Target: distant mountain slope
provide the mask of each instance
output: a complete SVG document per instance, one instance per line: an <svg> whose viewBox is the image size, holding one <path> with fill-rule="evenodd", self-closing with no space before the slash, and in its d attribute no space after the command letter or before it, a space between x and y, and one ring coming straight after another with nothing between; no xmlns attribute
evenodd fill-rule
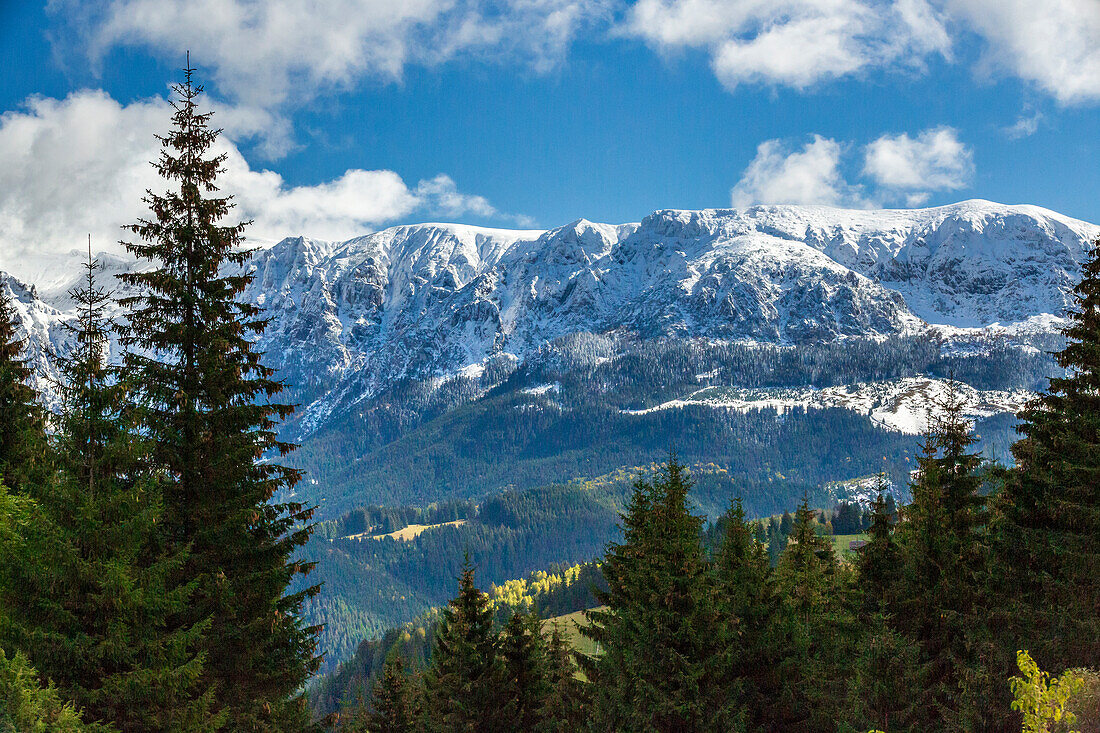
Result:
<svg viewBox="0 0 1100 733"><path fill-rule="evenodd" d="M578 433L565 440L538 431L577 428L581 419L596 420L601 440L618 446L591 470L606 472L618 458L635 464L653 458L645 450L669 438L642 434L681 420L672 416L626 419L630 413L693 399L701 388L803 390L790 404L836 403L822 388L839 388L841 397L865 383L956 375L986 393L1040 389L1054 366L1041 352L1058 344L1052 336L1087 247L1100 228L1036 207L968 201L949 206L915 210L848 210L810 206L763 206L740 209L655 212L637 224L607 225L582 220L548 231L514 231L449 224L404 225L336 244L297 236L258 252L246 266L257 276L245 295L272 319L260 344L301 407L285 433L306 442L298 460L312 472L307 495L372 499L364 475L384 475L392 459L412 474L386 478L387 490L403 500L433 496L433 451L463 448L466 456L480 455L491 436L477 431L505 423L522 432L503 441L517 455L555 445L581 450ZM63 320L72 316L65 286L79 275L76 251L70 276L52 264L42 272L42 292L5 276L0 283L14 293L48 392L45 347L64 348ZM443 477L450 490L468 493L482 459L460 465L446 460L458 473ZM982 416L1013 410L1027 394L989 400ZM860 419L891 429L901 424L871 404ZM694 407L688 423L732 425L737 422ZM121 258L106 256L110 276L134 266ZM545 399L533 407L521 392L546 386ZM765 424L753 420L754 441L767 450ZM430 435L445 436L448 447L430 448ZM518 478L502 466L500 486ZM583 464L555 457L560 470ZM832 480L846 478L829 471L813 475ZM548 466L541 457L529 470L540 471ZM493 410L512 410L504 422ZM349 463L374 466L364 473Z"/></svg>

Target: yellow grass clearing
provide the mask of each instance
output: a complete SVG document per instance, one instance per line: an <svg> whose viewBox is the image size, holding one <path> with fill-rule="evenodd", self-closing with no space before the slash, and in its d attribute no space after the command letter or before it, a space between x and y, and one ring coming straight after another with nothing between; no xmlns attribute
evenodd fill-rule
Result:
<svg viewBox="0 0 1100 733"><path fill-rule="evenodd" d="M543 620L543 634L549 634L555 624L559 627L565 639L572 649L590 656L597 654L595 642L581 635L578 629L578 625L587 625L583 610L565 615ZM601 610L606 607L600 607Z"/></svg>
<svg viewBox="0 0 1100 733"><path fill-rule="evenodd" d="M407 526L399 530L390 533L374 535L369 533L362 533L348 536L343 539L351 539L360 540L367 538L379 540L385 538L392 538L401 541L408 541L413 539L423 532L430 529L447 526L460 526L466 524L467 520L463 519L442 523L429 525L413 524Z"/></svg>

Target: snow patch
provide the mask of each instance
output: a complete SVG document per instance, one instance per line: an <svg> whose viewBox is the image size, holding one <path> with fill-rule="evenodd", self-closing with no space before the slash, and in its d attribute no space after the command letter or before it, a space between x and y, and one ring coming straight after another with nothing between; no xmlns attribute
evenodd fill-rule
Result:
<svg viewBox="0 0 1100 733"><path fill-rule="evenodd" d="M948 380L925 377L912 377L897 380L822 388L749 389L728 387L707 387L693 392L685 398L671 400L645 409L620 411L628 415L644 415L660 410L697 406L733 410L742 412L771 410L780 415L795 409L816 410L835 408L847 409L867 417L885 429L912 435L922 434L927 428L929 417L947 395L949 388ZM963 414L970 419L986 418L996 414L1019 412L1035 395L1029 391L978 390L966 384L956 383L959 394L964 403Z"/></svg>
<svg viewBox="0 0 1100 733"><path fill-rule="evenodd" d="M530 395L543 396L549 393L553 393L556 394L560 392L561 386L559 382L555 382L522 389L521 393Z"/></svg>

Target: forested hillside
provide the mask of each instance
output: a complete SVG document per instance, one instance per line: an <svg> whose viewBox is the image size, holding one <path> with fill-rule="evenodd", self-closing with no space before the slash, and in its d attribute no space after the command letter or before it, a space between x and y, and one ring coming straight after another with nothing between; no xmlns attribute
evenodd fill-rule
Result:
<svg viewBox="0 0 1100 733"><path fill-rule="evenodd" d="M491 390L479 385L501 381L500 375L453 379L436 393L414 384L393 392L307 440L293 459L312 477L297 488L298 496L319 505L319 516L334 518L362 503L405 504L480 497L507 488L526 488L583 477L591 479L625 466L645 465L659 460L672 446L688 462L713 462L729 470L741 482L754 486L785 477L802 484L814 485L887 470L902 483L914 453L917 436L882 428L855 410L794 407L778 419L774 408L761 401L759 408L735 410L692 405L679 409L629 414L683 396L708 385L733 385L745 388L827 387L878 382L919 375L957 379L979 389L1040 390L1056 368L1046 350L1056 348L1060 340L1041 334L1012 342L975 340L943 343L919 337L809 344L796 348L684 341L636 342L621 353L607 338L579 334L549 345ZM1003 414L991 416L979 432L989 453L1004 457L1013 438L1012 421ZM757 507L764 514L786 508L796 494L779 494L775 505ZM703 506L711 516L721 512L726 498ZM744 498L756 509L755 499L747 492Z"/></svg>

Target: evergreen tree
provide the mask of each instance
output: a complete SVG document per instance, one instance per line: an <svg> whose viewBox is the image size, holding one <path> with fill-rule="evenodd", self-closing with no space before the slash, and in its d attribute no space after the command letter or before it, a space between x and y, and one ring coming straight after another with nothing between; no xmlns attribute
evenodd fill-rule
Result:
<svg viewBox="0 0 1100 733"><path fill-rule="evenodd" d="M787 537L781 534L777 525L774 522L769 524L769 532L767 542L767 551L769 563L772 568L778 567L779 560L787 544Z"/></svg>
<svg viewBox="0 0 1100 733"><path fill-rule="evenodd" d="M143 409L142 431L153 442L153 460L171 479L165 484L164 530L172 546L191 548L184 575L199 582L184 623L212 620L205 638L205 680L216 685L217 707L227 709L232 730L302 730L309 720L298 692L319 663L314 654L316 629L303 627L299 618L303 602L318 591L316 586L288 594L288 585L313 566L293 558L309 536L311 511L294 502L271 503L275 494L296 484L300 472L263 458L292 449L276 437L277 421L290 414L292 407L270 402L284 387L263 364L254 342L267 325L258 308L239 299L253 276L236 273L250 255L240 247L246 223L221 224L232 208L231 198L218 196L216 182L226 156L209 152L220 131L209 127L210 113L199 113L195 102L203 89L192 81L193 69L187 67L183 83L176 86L171 132L164 137L156 171L171 184L167 193L146 195L152 216L128 227L141 241L125 245L130 252L153 267L120 276L141 294L120 301L131 310L122 336L127 374Z"/></svg>
<svg viewBox="0 0 1100 733"><path fill-rule="evenodd" d="M22 491L30 481L43 479L47 454L43 414L38 402L38 396L30 384L33 375L25 359L26 340L19 337L20 324L12 302L10 288L6 282L0 281L0 481L14 491Z"/></svg>
<svg viewBox="0 0 1100 733"><path fill-rule="evenodd" d="M517 730L531 731L536 729L545 710L545 704L550 693L551 680L549 676L546 643L542 636L540 619L537 614L518 613L513 613L501 634L500 649L503 666L504 681L501 693L509 707L507 715Z"/></svg>
<svg viewBox="0 0 1100 733"><path fill-rule="evenodd" d="M1013 669L1015 650L1028 648L1042 667L1056 671L1100 664L1100 531L1100 239L1092 246L1073 292L1073 303L1067 315L1066 347L1055 356L1066 375L1050 380L1049 388L1020 414L1022 438L1012 449L1016 464L997 500L993 535L999 596L997 628L1002 630L1003 674Z"/></svg>
<svg viewBox="0 0 1100 733"><path fill-rule="evenodd" d="M784 537L789 537L793 531L794 527L794 519L789 511L785 511L782 517L779 527L779 533Z"/></svg>
<svg viewBox="0 0 1100 733"><path fill-rule="evenodd" d="M351 733L412 733L416 728L418 713L416 708L415 691L412 683L404 669L404 665L399 655L393 654L386 659L381 679L377 683L373 691L370 709L359 724L340 728Z"/></svg>
<svg viewBox="0 0 1100 733"><path fill-rule="evenodd" d="M768 714L779 688L771 635L775 624L778 602L767 554L746 522L742 501L738 496L725 517L725 535L715 563L716 585L718 592L718 607L721 618L721 672L726 698L732 702L739 699L742 712L742 725L749 731L766 726Z"/></svg>
<svg viewBox="0 0 1100 733"><path fill-rule="evenodd" d="M842 670L857 644L853 637L854 621L847 612L849 602L846 572L837 564L831 541L815 532L815 515L804 498L794 517L790 540L780 559L777 576L781 599L782 632L775 639L781 653L778 671L782 684L768 725L769 729L790 729L825 730L839 720L846 683Z"/></svg>
<svg viewBox="0 0 1100 733"><path fill-rule="evenodd" d="M215 731L221 720L211 713L212 691L199 683L202 661L197 641L206 624L175 628L171 621L186 608L194 584L181 585L173 580L185 558L179 551L165 550L158 524L161 512L158 483L142 469L142 442L132 429L124 387L113 380L106 362L110 323L103 314L110 296L94 284L98 262L88 261L84 286L69 291L79 311L72 329L76 345L71 355L56 358L62 409L57 421L58 475L34 491L37 513L25 536L30 551L19 569L23 582L0 588L8 611L0 630L67 697L83 708L86 719L108 723L122 731Z"/></svg>
<svg viewBox="0 0 1100 733"><path fill-rule="evenodd" d="M587 693L587 685L576 678L577 667L573 660L573 653L558 625L554 624L546 648L546 676L550 686L538 716L538 721L534 729L538 733L576 733L582 729L588 717L589 703Z"/></svg>
<svg viewBox="0 0 1100 733"><path fill-rule="evenodd" d="M848 725L844 730L860 731L877 730L901 733L922 730L913 726L919 691L919 649L895 628L891 618L881 610L861 620L865 630L857 653L853 661L848 696L841 719Z"/></svg>
<svg viewBox="0 0 1100 733"><path fill-rule="evenodd" d="M629 509L623 517L623 542L610 545L602 568L610 589L598 598L608 609L587 612L590 624L581 631L600 645L603 654L583 662L593 686L593 726L600 730L644 731L717 730L730 728L736 713L722 696L718 674L718 616L710 573L701 542L701 519L689 513L686 496L691 484L681 465L671 458L664 472L651 482L637 481Z"/></svg>
<svg viewBox="0 0 1100 733"><path fill-rule="evenodd" d="M502 696L504 681L503 667L498 652L498 639L493 627L494 615L487 596L475 586L473 568L467 556L460 579L459 594L443 609L429 666L424 675L425 697L425 718L428 728L432 731L493 733L510 730L508 706Z"/></svg>
<svg viewBox="0 0 1100 733"><path fill-rule="evenodd" d="M911 730L915 692L918 687L919 660L918 647L898 631L891 615L896 609L896 600L902 573L902 557L894 538L894 519L885 495L886 485L885 476L880 476L878 496L872 504L868 543L861 549L856 563L861 602L858 620L866 631L860 651L854 662L848 705L850 713L846 720L860 731L871 729L897 731Z"/></svg>
<svg viewBox="0 0 1100 733"><path fill-rule="evenodd" d="M878 612L887 613L894 609L893 600L897 591L902 567L901 555L894 538L894 523L884 496L880 491L872 506L868 543L860 550L857 565L865 615Z"/></svg>
<svg viewBox="0 0 1100 733"><path fill-rule="evenodd" d="M918 463L919 473L912 487L913 501L906 509L896 535L905 562L894 618L901 632L919 646L922 667L919 687L923 696L916 706L918 729L925 731L980 730L989 716L990 701L995 693L985 671L989 650L985 595L988 582L984 532L987 518L977 473L981 458L968 450L975 440L962 413L963 401L953 388L940 406L942 416L933 421Z"/></svg>
<svg viewBox="0 0 1100 733"><path fill-rule="evenodd" d="M9 658L0 648L0 731L7 733L112 733L112 729L98 724L82 722L82 716L72 703L64 701L53 686L40 687L37 671L32 668L22 654L16 654Z"/></svg>
<svg viewBox="0 0 1100 733"><path fill-rule="evenodd" d="M858 504L845 502L841 502L835 510L832 520L833 533L842 535L857 534L862 530L862 514Z"/></svg>
<svg viewBox="0 0 1100 733"><path fill-rule="evenodd" d="M898 521L898 510L893 494L886 496L886 504L885 511L890 517L891 522L896 525Z"/></svg>

